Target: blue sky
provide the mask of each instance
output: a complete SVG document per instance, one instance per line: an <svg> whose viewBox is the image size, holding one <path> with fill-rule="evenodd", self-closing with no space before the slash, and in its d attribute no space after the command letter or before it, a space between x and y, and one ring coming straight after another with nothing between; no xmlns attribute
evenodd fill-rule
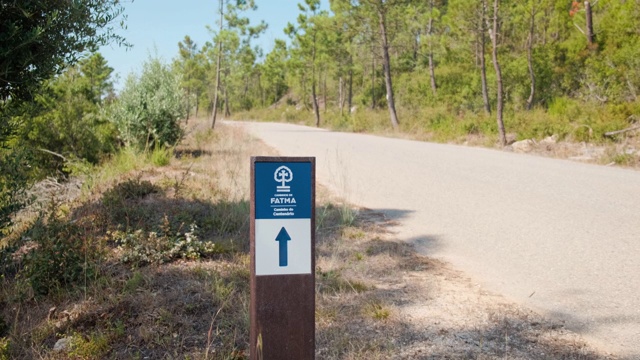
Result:
<svg viewBox="0 0 640 360"><path fill-rule="evenodd" d="M219 0L136 0L132 2L124 1L125 13L128 17L126 30L119 31L134 47L128 51L115 45L105 46L99 50L120 78L115 88L120 89L123 81L129 73L139 71L143 62L148 58L149 54L157 54L166 62L170 62L177 54L179 41L183 40L185 35L189 35L199 47L212 38L206 27L208 25L214 27L217 20L216 9ZM269 26L267 30L257 42L263 49L265 53L269 51L276 38L285 39L284 28L289 21L294 24L299 12L297 3L304 0L256 0L259 10L245 13L251 20L253 24L257 24L260 20L264 20ZM322 0L324 10L328 8L328 0Z"/></svg>

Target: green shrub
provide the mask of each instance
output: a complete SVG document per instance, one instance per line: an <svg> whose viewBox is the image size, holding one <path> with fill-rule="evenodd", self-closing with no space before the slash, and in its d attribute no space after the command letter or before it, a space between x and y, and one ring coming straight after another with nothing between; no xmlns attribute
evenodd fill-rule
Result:
<svg viewBox="0 0 640 360"><path fill-rule="evenodd" d="M98 359L106 355L109 350L109 341L108 337L102 334L93 334L86 338L80 334L75 333L72 339L69 354L73 359Z"/></svg>
<svg viewBox="0 0 640 360"><path fill-rule="evenodd" d="M121 137L127 145L133 145L146 149L151 149L157 146L173 146L180 140L183 134L178 120L183 111L182 98L179 79L170 69L167 65L162 63L158 58L150 58L143 66L142 74L138 77L132 74L127 79L119 99L110 110L112 114L112 119L119 131Z"/></svg>
<svg viewBox="0 0 640 360"><path fill-rule="evenodd" d="M34 248L26 254L23 262L24 266L20 271L19 275L26 280L33 290L35 295L46 295L55 290L67 288L69 286L84 283L93 278L97 271L97 266L103 254L99 245L94 239L86 238L85 233L78 223L64 219L58 214L57 207L53 202L46 218L41 215L33 227L29 230L28 235L35 244Z"/></svg>
<svg viewBox="0 0 640 360"><path fill-rule="evenodd" d="M12 219L13 215L27 204L29 199L26 194L26 190L29 184L30 177L27 171L29 167L29 163L27 155L24 151L18 150L8 150L0 148L0 179L0 238L8 233L9 228L12 224Z"/></svg>
<svg viewBox="0 0 640 360"><path fill-rule="evenodd" d="M153 165L160 167L169 165L173 154L172 150L168 148L160 146L156 146L151 154L151 161Z"/></svg>

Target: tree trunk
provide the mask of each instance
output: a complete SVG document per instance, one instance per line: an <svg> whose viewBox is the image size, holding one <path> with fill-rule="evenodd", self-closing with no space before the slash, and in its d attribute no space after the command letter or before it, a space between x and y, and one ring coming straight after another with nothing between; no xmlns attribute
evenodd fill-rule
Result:
<svg viewBox="0 0 640 360"><path fill-rule="evenodd" d="M371 100L372 100L371 104L371 108L373 111L376 107L375 89L376 73L376 68L375 70L376 65L375 60L375 52L372 51L372 63L371 84L371 92L372 96Z"/></svg>
<svg viewBox="0 0 640 360"><path fill-rule="evenodd" d="M191 96L189 89L187 89L186 100L186 115L185 124L188 124L189 119L190 115L190 94Z"/></svg>
<svg viewBox="0 0 640 360"><path fill-rule="evenodd" d="M320 121L319 106L317 101L316 86L315 66L316 54L316 33L314 32L313 40L312 59L312 75L311 73L312 81L312 101L313 109L315 117L315 126L318 127L320 126Z"/></svg>
<svg viewBox="0 0 640 360"><path fill-rule="evenodd" d="M231 116L229 105L228 91L227 86L225 86L224 89L224 113L227 118ZM225 83L226 84L226 80Z"/></svg>
<svg viewBox="0 0 640 360"><path fill-rule="evenodd" d="M222 42L221 35L223 28L224 15L223 8L223 0L219 0L220 23L219 30L219 37L218 51L216 63L216 79L214 91L214 100L211 121L211 129L215 128L219 96L220 78L221 67L222 47Z"/></svg>
<svg viewBox="0 0 640 360"><path fill-rule="evenodd" d="M497 122L499 133L500 144L504 147L506 144L506 137L503 119L503 109L504 105L503 92L503 83L501 71L498 59L497 47L498 43L497 39L498 35L498 28L499 0L494 0L494 5L493 30L491 34L492 44L492 56L494 67L496 73L497 87L497 106L496 110L497 114Z"/></svg>
<svg viewBox="0 0 640 360"><path fill-rule="evenodd" d="M535 4L533 4L531 9L529 29L529 34L527 42L527 56L528 68L530 79L530 94L526 104L526 110L531 110L534 101L535 93L535 85L536 81L534 69L533 64L533 42L535 27L535 17L536 13L535 8Z"/></svg>
<svg viewBox="0 0 640 360"><path fill-rule="evenodd" d="M340 112L341 115L343 115L344 105L344 80L342 76L339 77L338 88L338 95L337 99L338 103L338 108Z"/></svg>
<svg viewBox="0 0 640 360"><path fill-rule="evenodd" d="M590 1L585 1L584 3L585 7L586 25L586 35L589 46L593 46L594 42L593 22L592 17L592 10L591 6Z"/></svg>
<svg viewBox="0 0 640 360"><path fill-rule="evenodd" d="M198 118L199 110L199 99L200 95L199 91L196 92L195 107L195 115L196 119Z"/></svg>
<svg viewBox="0 0 640 360"><path fill-rule="evenodd" d="M347 98L348 110L350 114L351 112L352 107L353 87L353 71L350 67L349 72L349 81Z"/></svg>
<svg viewBox="0 0 640 360"><path fill-rule="evenodd" d="M491 108L489 100L487 80L486 69L486 60L485 56L486 50L486 30L485 26L486 14L486 0L482 0L481 18L480 35L480 59L481 73L482 93L484 106L486 114L491 114Z"/></svg>
<svg viewBox="0 0 640 360"><path fill-rule="evenodd" d="M327 95L326 76L326 70L323 75L323 97L324 105L323 109L325 114L326 114L328 102L327 99Z"/></svg>
<svg viewBox="0 0 640 360"><path fill-rule="evenodd" d="M433 95L436 96L437 94L437 89L434 66L433 55L432 37L433 27L433 0L430 0L429 3L430 14L428 26L427 30L428 44L428 62L430 78L431 87Z"/></svg>
<svg viewBox="0 0 640 360"><path fill-rule="evenodd" d="M385 82L387 94L387 102L390 115L390 120L393 127L395 129L399 128L399 123L396 112L395 105L392 82L388 40L387 37L385 13L383 8L379 8L378 11L380 30L383 54L383 67L385 78Z"/></svg>

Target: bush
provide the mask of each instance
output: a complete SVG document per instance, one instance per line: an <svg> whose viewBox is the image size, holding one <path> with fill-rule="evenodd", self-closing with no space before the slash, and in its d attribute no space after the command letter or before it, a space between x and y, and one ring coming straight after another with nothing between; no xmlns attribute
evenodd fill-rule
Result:
<svg viewBox="0 0 640 360"><path fill-rule="evenodd" d="M26 190L29 183L29 175L27 171L29 168L29 163L27 155L23 150L8 150L0 148L0 179L0 238L8 233L9 229L12 224L12 218L14 214L25 206L29 200L26 194Z"/></svg>
<svg viewBox="0 0 640 360"><path fill-rule="evenodd" d="M47 217L40 216L28 234L35 245L26 255L24 259L24 266L19 275L29 283L35 295L46 295L55 290L85 282L96 274L97 266L102 254L99 244L93 239L86 238L83 230L78 223L66 220L58 214L57 204L53 200Z"/></svg>
<svg viewBox="0 0 640 360"><path fill-rule="evenodd" d="M164 64L158 58L150 58L143 66L143 71L139 78L132 74L127 79L119 100L111 109L112 119L119 131L122 139L127 145L133 145L146 149L152 149L157 146L171 146L176 144L181 138L183 134L178 121L183 109L179 78Z"/></svg>
<svg viewBox="0 0 640 360"><path fill-rule="evenodd" d="M121 258L123 263L129 263L136 267L148 264L160 264L170 262L177 259L187 259L191 260L221 252L221 250L213 243L199 240L197 234L197 225L191 224L189 230L183 233L179 231L173 231L166 214L158 232L150 232L146 233L141 230L133 232L114 232L113 239L119 244L119 248L123 253Z"/></svg>

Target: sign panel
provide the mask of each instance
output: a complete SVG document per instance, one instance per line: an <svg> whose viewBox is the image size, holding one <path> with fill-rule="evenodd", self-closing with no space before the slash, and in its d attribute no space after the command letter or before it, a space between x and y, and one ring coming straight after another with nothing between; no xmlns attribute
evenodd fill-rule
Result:
<svg viewBox="0 0 640 360"><path fill-rule="evenodd" d="M250 360L274 359L283 360L313 360L315 355L315 264L314 255L315 233L315 157L252 157L251 162L251 244Z"/></svg>
<svg viewBox="0 0 640 360"><path fill-rule="evenodd" d="M311 247L311 227L312 199L311 162L255 162L255 276L298 274L311 274L312 270L311 265L312 252Z"/></svg>

